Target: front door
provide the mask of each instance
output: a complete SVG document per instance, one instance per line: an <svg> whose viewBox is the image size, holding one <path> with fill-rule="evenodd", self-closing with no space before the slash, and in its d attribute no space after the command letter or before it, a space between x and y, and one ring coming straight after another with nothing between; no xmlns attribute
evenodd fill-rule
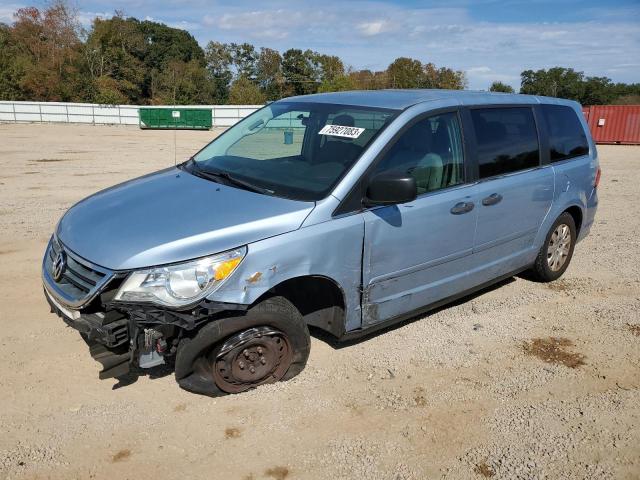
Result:
<svg viewBox="0 0 640 480"><path fill-rule="evenodd" d="M369 325L406 314L471 287L466 278L466 272L470 268L478 210L475 206L475 186L465 184L465 168L460 119L458 112L450 112L419 119L402 134L376 167L372 176L389 171L408 173L414 177L418 186L417 200L405 204L373 208L364 212L365 232L363 263L363 324Z"/></svg>

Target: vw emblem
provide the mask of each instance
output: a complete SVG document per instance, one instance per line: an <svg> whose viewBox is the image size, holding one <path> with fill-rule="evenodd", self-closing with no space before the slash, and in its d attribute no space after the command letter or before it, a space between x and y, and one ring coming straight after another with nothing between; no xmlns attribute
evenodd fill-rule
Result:
<svg viewBox="0 0 640 480"><path fill-rule="evenodd" d="M61 250L56 256L53 262L52 267L52 273L53 279L56 283L61 279L66 267L66 256L65 252Z"/></svg>

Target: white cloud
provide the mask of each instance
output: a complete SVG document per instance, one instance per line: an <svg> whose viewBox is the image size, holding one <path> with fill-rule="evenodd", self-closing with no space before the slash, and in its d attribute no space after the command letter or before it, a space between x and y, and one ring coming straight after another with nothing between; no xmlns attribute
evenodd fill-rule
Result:
<svg viewBox="0 0 640 480"><path fill-rule="evenodd" d="M487 66L479 66L477 67L472 67L467 69L467 73L480 74L484 74L492 72L491 68Z"/></svg>
<svg viewBox="0 0 640 480"><path fill-rule="evenodd" d="M357 27L360 31L362 35L367 36L373 36L378 35L385 32L389 30L389 22L382 20L377 21L360 23Z"/></svg>
<svg viewBox="0 0 640 480"><path fill-rule="evenodd" d="M220 15L206 14L203 20L204 25L208 27L216 27L222 30L226 31L239 33L246 37L253 38L276 39L282 39L287 38L292 30L302 27L305 22L305 16L300 12L281 9L273 10L248 11L227 13Z"/></svg>
<svg viewBox="0 0 640 480"><path fill-rule="evenodd" d="M185 30L192 32L201 29L202 25L200 23L183 20L177 21L164 21L157 19L151 19L151 21L164 23L170 27Z"/></svg>

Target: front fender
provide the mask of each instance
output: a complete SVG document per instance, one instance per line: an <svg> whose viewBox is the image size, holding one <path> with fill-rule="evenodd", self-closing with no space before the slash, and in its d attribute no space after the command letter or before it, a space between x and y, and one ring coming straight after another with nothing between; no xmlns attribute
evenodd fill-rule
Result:
<svg viewBox="0 0 640 480"><path fill-rule="evenodd" d="M249 244L247 255L230 278L217 290L207 298L212 301L250 305L275 286L289 279L306 276L324 276L335 282L343 291L345 299L345 332L361 327L360 299L362 256L364 233L364 222L361 214L354 214L303 227L295 231Z"/></svg>

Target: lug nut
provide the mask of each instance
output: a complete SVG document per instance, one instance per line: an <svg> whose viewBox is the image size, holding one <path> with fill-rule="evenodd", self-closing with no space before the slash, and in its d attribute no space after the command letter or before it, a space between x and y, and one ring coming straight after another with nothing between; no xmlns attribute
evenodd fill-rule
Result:
<svg viewBox="0 0 640 480"><path fill-rule="evenodd" d="M241 361L239 363L239 367L240 369L244 369L245 367L245 363Z"/></svg>
<svg viewBox="0 0 640 480"><path fill-rule="evenodd" d="M264 357L260 357L260 363L263 365L267 364L266 363L266 359Z"/></svg>
<svg viewBox="0 0 640 480"><path fill-rule="evenodd" d="M255 373L255 369L252 365L249 369L250 373L253 373L251 374Z"/></svg>
<svg viewBox="0 0 640 480"><path fill-rule="evenodd" d="M243 352L243 354L245 357L246 358L250 357L249 356L249 352L246 348Z"/></svg>
<svg viewBox="0 0 640 480"><path fill-rule="evenodd" d="M260 347L257 348L257 353L261 355L263 352L262 348Z"/></svg>

